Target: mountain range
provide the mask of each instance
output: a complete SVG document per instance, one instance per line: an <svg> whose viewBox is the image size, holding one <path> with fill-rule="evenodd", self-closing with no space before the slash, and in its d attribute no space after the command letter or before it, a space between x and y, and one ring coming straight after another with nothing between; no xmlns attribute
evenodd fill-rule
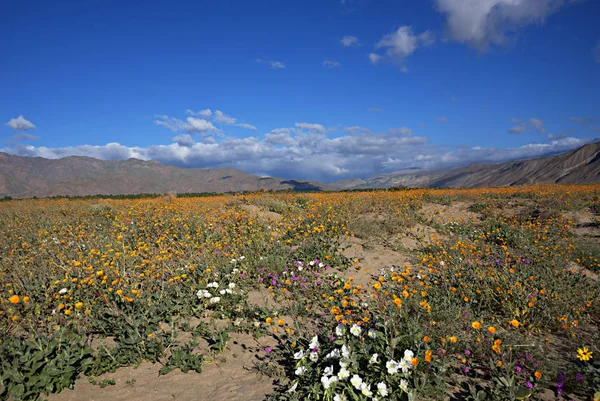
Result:
<svg viewBox="0 0 600 401"><path fill-rule="evenodd" d="M184 168L136 159L105 161L88 157L74 156L57 159L17 156L0 152L0 195L19 198L28 197L107 195L124 195L144 193L168 193L236 192L264 190L280 190L311 191L385 188L402 186L413 187L444 187L463 188L508 186L534 184L574 184L600 182L600 142L596 142L562 154L496 164L472 164L465 167L441 170L429 170L411 169L376 175L363 179L348 179L326 184L303 180L291 180L253 175L237 169L227 168L210 169L198 168Z"/></svg>

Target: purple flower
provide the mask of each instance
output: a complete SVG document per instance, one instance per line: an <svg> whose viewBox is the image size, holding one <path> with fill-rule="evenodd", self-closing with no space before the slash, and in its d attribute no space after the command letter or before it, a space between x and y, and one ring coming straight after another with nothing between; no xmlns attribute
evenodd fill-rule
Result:
<svg viewBox="0 0 600 401"><path fill-rule="evenodd" d="M533 384L531 382L527 381L526 384L527 387L531 389L533 388Z"/></svg>
<svg viewBox="0 0 600 401"><path fill-rule="evenodd" d="M267 347L265 350L266 355L268 355L272 352L272 348L271 347Z"/></svg>
<svg viewBox="0 0 600 401"><path fill-rule="evenodd" d="M584 377L584 376L578 373L577 373L575 377L578 382L579 382L583 381Z"/></svg>
<svg viewBox="0 0 600 401"><path fill-rule="evenodd" d="M529 362L530 361L533 359L533 355L528 353L527 355L526 353L526 358Z"/></svg>
<svg viewBox="0 0 600 401"><path fill-rule="evenodd" d="M470 356L471 354L470 350L465 350L465 352L464 352L466 356Z"/></svg>
<svg viewBox="0 0 600 401"><path fill-rule="evenodd" d="M522 368L520 366L516 366L515 369L516 372L519 373L521 372Z"/></svg>

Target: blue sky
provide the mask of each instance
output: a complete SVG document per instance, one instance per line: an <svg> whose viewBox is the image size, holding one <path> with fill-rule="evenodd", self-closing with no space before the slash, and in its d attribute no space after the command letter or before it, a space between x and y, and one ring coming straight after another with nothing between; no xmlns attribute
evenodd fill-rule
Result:
<svg viewBox="0 0 600 401"><path fill-rule="evenodd" d="M0 150L14 154L54 158L77 154L107 159L143 158L188 167L236 167L256 174L327 181L351 177L360 177L412 167L441 168L473 162L496 162L572 149L600 136L600 2L592 0L384 0L226 1L7 1L1 6L0 27Z"/></svg>

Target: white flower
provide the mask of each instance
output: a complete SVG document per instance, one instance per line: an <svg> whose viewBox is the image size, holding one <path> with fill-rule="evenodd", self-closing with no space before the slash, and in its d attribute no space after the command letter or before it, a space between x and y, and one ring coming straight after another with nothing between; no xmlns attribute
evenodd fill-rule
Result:
<svg viewBox="0 0 600 401"><path fill-rule="evenodd" d="M440 266L444 266L445 264L445 262L444 261L440 261Z"/></svg>
<svg viewBox="0 0 600 401"><path fill-rule="evenodd" d="M314 362L318 361L319 357L318 358L318 353L316 352L310 352L309 357L309 359L313 362Z"/></svg>
<svg viewBox="0 0 600 401"><path fill-rule="evenodd" d="M327 376L331 376L333 374L333 370L334 370L333 366L329 366L324 369L323 374Z"/></svg>
<svg viewBox="0 0 600 401"><path fill-rule="evenodd" d="M335 394L334 399L334 401L347 401L347 397L345 395L341 394Z"/></svg>
<svg viewBox="0 0 600 401"><path fill-rule="evenodd" d="M373 394L371 390L370 389L370 385L364 382L362 383L361 384L360 389L363 395L367 397L371 397Z"/></svg>
<svg viewBox="0 0 600 401"><path fill-rule="evenodd" d="M408 383L405 379L401 379L400 384L399 386L402 391L407 392L408 392Z"/></svg>
<svg viewBox="0 0 600 401"><path fill-rule="evenodd" d="M389 375L390 374L396 374L398 371L399 366L397 361L391 360L387 362L386 363L386 367Z"/></svg>
<svg viewBox="0 0 600 401"><path fill-rule="evenodd" d="M209 303L211 304L215 304L219 302L220 301L220 297L216 296L211 298L210 297Z"/></svg>
<svg viewBox="0 0 600 401"><path fill-rule="evenodd" d="M220 295L225 295L226 294L226 290L224 289L219 291Z"/></svg>
<svg viewBox="0 0 600 401"><path fill-rule="evenodd" d="M298 376L300 376L306 372L307 368L304 366L300 366L302 367L298 367L295 371L295 374Z"/></svg>
<svg viewBox="0 0 600 401"><path fill-rule="evenodd" d="M314 266L315 264L314 260L312 261L310 261L309 264L310 266Z"/></svg>
<svg viewBox="0 0 600 401"><path fill-rule="evenodd" d="M411 366L409 362L405 359L403 357L398 364L398 366L402 371L403 373L407 373L410 370Z"/></svg>
<svg viewBox="0 0 600 401"><path fill-rule="evenodd" d="M350 332L351 334L357 337L360 336L362 330L361 327L356 324L355 324L351 327Z"/></svg>
<svg viewBox="0 0 600 401"><path fill-rule="evenodd" d="M325 266L324 263L320 262L322 263L319 263L319 268L323 268Z"/></svg>
<svg viewBox="0 0 600 401"><path fill-rule="evenodd" d="M318 336L315 335L311 340L311 342L309 344L309 348L312 349L318 348L319 344L318 340Z"/></svg>
<svg viewBox="0 0 600 401"><path fill-rule="evenodd" d="M246 259L245 258L245 256L241 256L237 259L242 260Z"/></svg>
<svg viewBox="0 0 600 401"><path fill-rule="evenodd" d="M234 258L230 260L230 263L235 263L238 261Z"/></svg>
<svg viewBox="0 0 600 401"><path fill-rule="evenodd" d="M285 392L289 393L294 392L296 389L298 385L298 382L295 382L293 386Z"/></svg>
<svg viewBox="0 0 600 401"><path fill-rule="evenodd" d="M377 384L378 394L383 397L386 397L388 394L387 386L385 382L381 382Z"/></svg>
<svg viewBox="0 0 600 401"><path fill-rule="evenodd" d="M414 353L410 349L406 349L404 352L404 359L409 362L414 358Z"/></svg>
<svg viewBox="0 0 600 401"><path fill-rule="evenodd" d="M340 367L343 368L347 368L350 364L350 359L348 358L342 358L339 363Z"/></svg>
<svg viewBox="0 0 600 401"><path fill-rule="evenodd" d="M338 381L338 380L336 376L330 377L323 376L321 379L322 384L326 391L330 386L331 384Z"/></svg>
<svg viewBox="0 0 600 401"><path fill-rule="evenodd" d="M335 332L336 336L340 337L344 335L345 330L345 326L340 324L339 323L336 327Z"/></svg>
<svg viewBox="0 0 600 401"><path fill-rule="evenodd" d="M228 288L232 290L236 288L236 284L233 282L231 282L228 284Z"/></svg>
<svg viewBox="0 0 600 401"><path fill-rule="evenodd" d="M337 376L339 379L340 380L345 380L350 376L350 372L344 367L342 367L338 373Z"/></svg>
<svg viewBox="0 0 600 401"><path fill-rule="evenodd" d="M207 284L207 288L215 288L215 289L219 287L219 283L215 282L214 282Z"/></svg>
<svg viewBox="0 0 600 401"><path fill-rule="evenodd" d="M338 358L340 357L340 351L339 349L335 349L331 351L326 355L325 359Z"/></svg>
<svg viewBox="0 0 600 401"><path fill-rule="evenodd" d="M372 355L369 361L369 363L370 365L378 362L378 354L376 353Z"/></svg>
<svg viewBox="0 0 600 401"><path fill-rule="evenodd" d="M294 353L293 357L294 357L295 360L299 360L304 358L304 351L302 350L297 351L299 352Z"/></svg>
<svg viewBox="0 0 600 401"><path fill-rule="evenodd" d="M230 288L226 288L228 289L222 290L223 291L228 294L232 294L233 292Z"/></svg>
<svg viewBox="0 0 600 401"><path fill-rule="evenodd" d="M344 344L342 347L341 352L343 357L345 358L349 358L350 356L350 348L348 347Z"/></svg>
<svg viewBox="0 0 600 401"><path fill-rule="evenodd" d="M60 293L61 295L67 293L68 289L67 288L63 288L59 291L59 295Z"/></svg>
<svg viewBox="0 0 600 401"><path fill-rule="evenodd" d="M373 329L369 329L367 334L369 338L374 339L377 337L377 334L375 330Z"/></svg>
<svg viewBox="0 0 600 401"><path fill-rule="evenodd" d="M198 294L196 294L199 299L206 298L210 298L212 295L207 290L203 289L200 290L196 293Z"/></svg>
<svg viewBox="0 0 600 401"><path fill-rule="evenodd" d="M361 388L362 383L363 383L361 378L357 374L353 375L350 381L351 381L351 384L356 388L354 389L360 390Z"/></svg>

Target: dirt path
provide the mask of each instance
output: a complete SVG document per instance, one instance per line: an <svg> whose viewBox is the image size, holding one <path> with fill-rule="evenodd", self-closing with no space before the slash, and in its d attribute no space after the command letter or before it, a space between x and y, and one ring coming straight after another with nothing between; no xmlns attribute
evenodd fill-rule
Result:
<svg viewBox="0 0 600 401"><path fill-rule="evenodd" d="M254 364L264 353L266 346L272 345L273 339L269 337L259 340L254 339L251 335L232 333L226 352L218 356L214 362L206 361L201 374L190 372L186 374L177 369L163 376L158 375L161 364L142 363L138 368L128 367L119 369L114 373L106 374L93 379L99 383L104 379L113 378L116 385L109 385L104 388L91 384L86 377L78 379L73 390L68 390L47 397L51 401L172 401L197 401L201 400L228 401L263 400L265 396L273 391L273 381L268 377L260 374L253 369Z"/></svg>

